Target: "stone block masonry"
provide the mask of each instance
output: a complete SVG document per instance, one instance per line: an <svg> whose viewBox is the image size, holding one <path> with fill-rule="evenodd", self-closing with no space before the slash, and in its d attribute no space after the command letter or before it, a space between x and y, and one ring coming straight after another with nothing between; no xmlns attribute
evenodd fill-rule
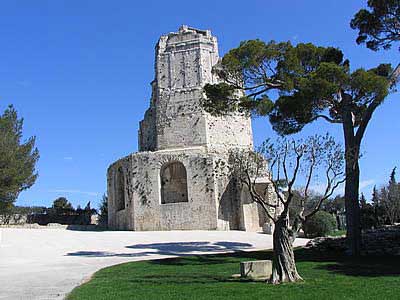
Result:
<svg viewBox="0 0 400 300"><path fill-rule="evenodd" d="M155 77L152 83L152 94L149 108L140 124L138 139L139 151L117 161L110 166L107 173L108 191L109 227L117 229L136 230L230 230L234 229L260 231L267 221L261 207L249 201L247 192L243 191L234 179L218 170L221 163L227 164L229 151L233 149L246 149L251 151L253 147L251 121L249 117L239 113L221 117L211 116L200 106L204 96L203 88L206 83L216 84L220 81L211 70L219 60L217 39L209 31L183 26L178 31L161 36L156 46L155 65Z"/></svg>
<svg viewBox="0 0 400 300"><path fill-rule="evenodd" d="M241 262L240 265L240 273L242 278L255 279L269 279L272 274L272 261L270 260L260 260L258 261L253 261Z"/></svg>

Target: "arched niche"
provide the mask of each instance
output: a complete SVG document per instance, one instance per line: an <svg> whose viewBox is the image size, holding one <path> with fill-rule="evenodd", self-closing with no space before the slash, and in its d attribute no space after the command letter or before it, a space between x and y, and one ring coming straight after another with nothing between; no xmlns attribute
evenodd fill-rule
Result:
<svg viewBox="0 0 400 300"><path fill-rule="evenodd" d="M117 211L125 209L126 202L125 199L125 178L124 173L122 167L117 168L115 184L116 182L115 198L116 202L115 203L116 209Z"/></svg>
<svg viewBox="0 0 400 300"><path fill-rule="evenodd" d="M187 174L185 166L180 162L170 162L162 166L160 173L161 185L161 204L177 203L184 202L188 202Z"/></svg>

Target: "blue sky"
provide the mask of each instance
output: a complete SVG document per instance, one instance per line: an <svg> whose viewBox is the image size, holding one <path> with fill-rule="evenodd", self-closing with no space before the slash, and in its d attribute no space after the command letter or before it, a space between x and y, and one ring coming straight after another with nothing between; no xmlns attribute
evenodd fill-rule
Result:
<svg viewBox="0 0 400 300"><path fill-rule="evenodd" d="M106 189L106 168L115 160L137 150L137 129L150 100L150 83L154 76L154 47L160 35L176 30L183 24L209 30L218 37L221 55L243 40L257 38L265 40L304 42L340 47L351 61L352 68L375 66L381 62L396 64L400 60L397 47L390 51L373 52L355 44L356 32L349 28L349 21L356 11L365 5L366 1L331 0L231 1L129 1L73 0L45 1L18 0L0 2L0 34L1 38L0 65L0 111L12 103L25 120L24 132L26 136L36 135L41 158L38 164L39 178L34 186L20 195L17 205L50 205L57 196L65 196L75 205L85 205L90 199L95 207ZM361 161L361 186L368 197L373 185L385 183L393 166L399 166L400 132L399 93L390 95L376 112L366 134L363 146L364 155ZM275 136L267 119L257 119L252 122L256 144L268 137ZM306 127L302 135L329 131L341 141L341 127L320 122Z"/></svg>

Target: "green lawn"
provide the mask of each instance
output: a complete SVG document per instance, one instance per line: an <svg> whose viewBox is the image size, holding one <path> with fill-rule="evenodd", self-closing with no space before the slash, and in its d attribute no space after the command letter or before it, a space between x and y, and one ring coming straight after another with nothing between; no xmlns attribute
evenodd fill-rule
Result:
<svg viewBox="0 0 400 300"><path fill-rule="evenodd" d="M274 286L259 282L243 281L231 278L232 274L239 273L239 261L271 258L271 252L257 252L202 256L194 256L172 259L127 263L103 269L96 273L90 281L73 290L68 299L161 299L222 299L226 300L235 299L332 299L400 299L400 259L392 257L350 259L345 257L323 256L318 256L303 250L296 250L296 256L298 268L305 281L300 283Z"/></svg>
<svg viewBox="0 0 400 300"><path fill-rule="evenodd" d="M333 233L328 234L328 236L335 236L333 237L340 236L345 236L346 234L346 230L337 230L335 231L331 232Z"/></svg>

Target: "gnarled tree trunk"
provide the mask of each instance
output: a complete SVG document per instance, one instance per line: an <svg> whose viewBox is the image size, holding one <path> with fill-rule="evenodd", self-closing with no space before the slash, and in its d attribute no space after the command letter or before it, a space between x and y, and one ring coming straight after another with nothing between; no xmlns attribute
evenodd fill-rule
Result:
<svg viewBox="0 0 400 300"><path fill-rule="evenodd" d="M301 276L298 273L296 268L294 255L293 248L293 244L295 236L289 228L289 221L288 216L280 216L280 218L276 221L275 225L275 229L273 235L273 265L272 274L270 279L270 283L275 284L279 284L285 282L294 282L302 280Z"/></svg>

